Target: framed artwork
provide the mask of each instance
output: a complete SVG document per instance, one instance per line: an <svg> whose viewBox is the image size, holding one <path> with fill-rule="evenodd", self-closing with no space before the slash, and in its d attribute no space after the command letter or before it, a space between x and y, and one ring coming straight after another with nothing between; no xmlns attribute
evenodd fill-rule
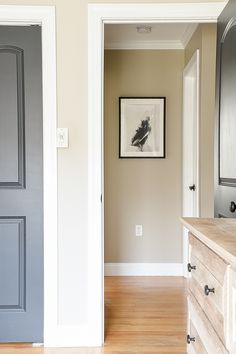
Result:
<svg viewBox="0 0 236 354"><path fill-rule="evenodd" d="M119 158L165 158L165 107L166 97L120 97L119 100L119 145Z"/></svg>

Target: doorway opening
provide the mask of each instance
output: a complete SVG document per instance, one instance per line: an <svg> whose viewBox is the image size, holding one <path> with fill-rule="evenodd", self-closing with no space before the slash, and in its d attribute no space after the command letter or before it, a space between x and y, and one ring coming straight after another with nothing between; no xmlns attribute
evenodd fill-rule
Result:
<svg viewBox="0 0 236 354"><path fill-rule="evenodd" d="M104 284L103 279L104 269L103 210L104 206L101 202L101 197L104 193L103 172L103 123L104 103L103 87L104 69L103 65L104 49L104 24L151 23L202 23L208 24L216 23L218 17L226 3L202 4L193 3L189 4L175 4L90 4L88 7L88 27L89 31L88 38L88 79L89 83L88 96L88 139L89 143L88 148L88 263L88 269L89 281L88 285L89 297L89 321L93 323L91 335L97 345L102 345L104 336ZM211 200L206 185L209 176L205 176L206 178L201 179L205 189L201 195L201 199L204 199L203 210L209 213L210 209L206 200ZM204 110L203 119L203 127L209 129L211 122L205 117L211 117L212 104L208 108ZM209 36L204 36L205 29L203 30L199 40L204 44L204 49L211 49L210 60L214 57L214 42L209 46L207 41L201 41L202 37L209 39ZM214 69L214 65L209 65L209 61L206 59L207 69L211 76L215 77ZM209 88L212 84L208 77L206 81L201 84L201 90L205 90L205 86ZM214 103L214 94L211 102ZM179 238L183 237L180 232Z"/></svg>
<svg viewBox="0 0 236 354"><path fill-rule="evenodd" d="M168 299L175 297L179 307L171 314L165 314L166 328L176 320L175 313L179 314L178 332L180 340L178 344L175 340L177 334L173 330L169 336L162 330L161 335L166 337L166 344L173 342L175 347L184 350L185 343L184 284L183 280L185 259L183 259L181 233L179 218L182 214L182 190L187 182L182 186L182 121L187 119L187 111L182 120L182 103L184 94L192 93L184 102L192 100L192 136L191 144L186 140L186 136L190 139L190 130L185 134L184 146L191 155L197 154L198 142L197 118L198 110L198 61L195 69L184 69L187 65L192 67L192 60L185 54L196 46L195 39L201 31L201 25L194 23L149 23L142 24L138 23L126 24L105 24L104 29L104 195L104 230L105 320L105 343L119 343L120 347L140 345L146 345L145 350L151 350L140 333L145 333L149 336L149 340L156 349L161 341L158 324L160 317L159 301L166 292ZM155 99L165 98L166 102L164 139L166 154L164 158L147 158L146 154L152 146L151 136L156 138L156 121L161 120L161 110L156 112ZM149 117L150 132L141 150L138 146L133 146L133 136L138 134L147 116ZM192 177L198 174L198 164L189 163L189 172ZM184 72L196 85L187 87L183 80ZM167 309L169 304L162 301L162 308ZM132 153L144 158L129 157ZM128 158L123 157L126 148L128 152ZM191 184L199 185L193 178ZM150 319L150 311L155 314ZM188 206L184 209L191 213ZM168 285L173 289L168 292ZM124 100L126 105L120 106ZM159 276L169 276L166 279Z"/></svg>

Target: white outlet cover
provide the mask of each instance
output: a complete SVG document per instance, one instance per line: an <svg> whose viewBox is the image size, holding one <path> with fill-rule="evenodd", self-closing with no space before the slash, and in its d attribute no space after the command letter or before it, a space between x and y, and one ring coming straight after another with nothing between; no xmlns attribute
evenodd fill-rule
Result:
<svg viewBox="0 0 236 354"><path fill-rule="evenodd" d="M139 237L142 236L143 236L143 226L141 225L136 225L135 228L135 235Z"/></svg>

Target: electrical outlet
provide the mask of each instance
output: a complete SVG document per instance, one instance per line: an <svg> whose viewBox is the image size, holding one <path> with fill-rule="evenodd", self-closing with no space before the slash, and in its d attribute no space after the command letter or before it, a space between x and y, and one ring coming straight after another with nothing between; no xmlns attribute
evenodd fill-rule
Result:
<svg viewBox="0 0 236 354"><path fill-rule="evenodd" d="M143 226L141 225L136 225L135 228L135 235L139 237L142 236L143 236Z"/></svg>

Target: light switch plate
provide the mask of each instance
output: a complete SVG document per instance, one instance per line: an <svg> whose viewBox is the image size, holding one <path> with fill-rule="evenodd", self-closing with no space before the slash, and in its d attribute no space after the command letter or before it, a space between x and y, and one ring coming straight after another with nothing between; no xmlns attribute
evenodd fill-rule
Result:
<svg viewBox="0 0 236 354"><path fill-rule="evenodd" d="M69 144L68 128L57 128L57 147L60 148L68 148Z"/></svg>

